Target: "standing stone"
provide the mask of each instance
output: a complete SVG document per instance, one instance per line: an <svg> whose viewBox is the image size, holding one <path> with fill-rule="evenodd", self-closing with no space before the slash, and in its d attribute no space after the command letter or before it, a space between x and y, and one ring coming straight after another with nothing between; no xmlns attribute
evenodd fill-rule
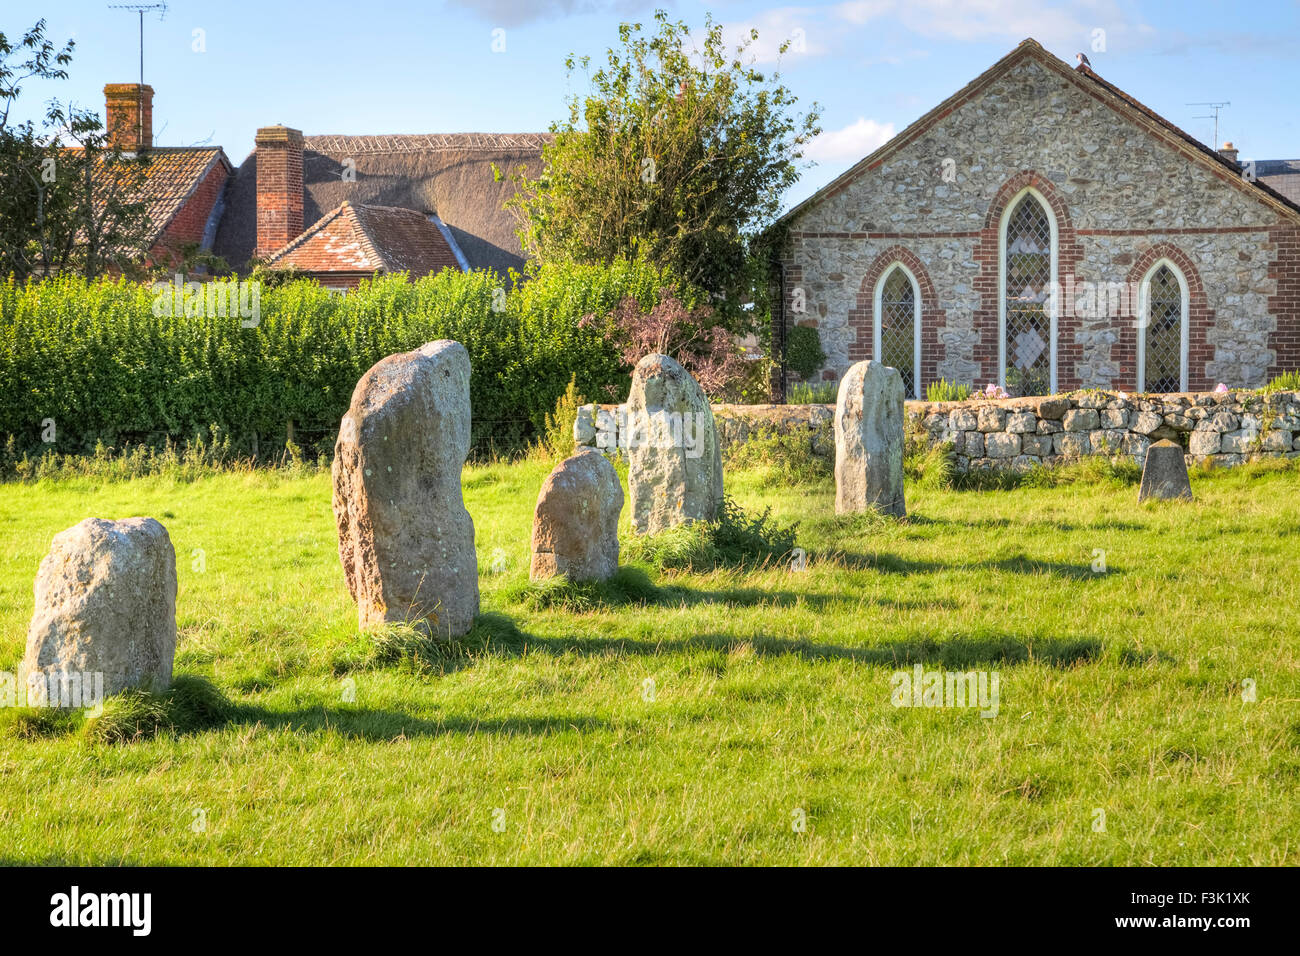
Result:
<svg viewBox="0 0 1300 956"><path fill-rule="evenodd" d="M558 464L543 483L536 506L532 533L530 579L537 580L563 574L573 581L606 580L617 571L619 550L618 521L624 502L624 494L616 471L603 454L593 448L580 448L576 453Z"/></svg>
<svg viewBox="0 0 1300 956"><path fill-rule="evenodd" d="M337 523L340 555L349 591L356 602L362 630L387 622L422 624L438 637L459 637L469 629L480 605L473 523L462 502L461 473L470 445L469 357L462 344L440 339L411 352L387 356L359 380L340 428L333 467L333 508Z"/></svg>
<svg viewBox="0 0 1300 956"><path fill-rule="evenodd" d="M904 391L900 372L877 361L865 361L852 365L840 383L834 423L836 442L836 513L860 512L872 508L888 515L905 516L903 477L903 429Z"/></svg>
<svg viewBox="0 0 1300 956"><path fill-rule="evenodd" d="M1139 503L1149 498L1162 499L1184 499L1189 500L1193 498L1183 449L1179 444L1169 440L1161 440L1151 445L1147 451L1138 496Z"/></svg>
<svg viewBox="0 0 1300 956"><path fill-rule="evenodd" d="M176 641L175 604L177 585L174 551L165 527L152 518L137 517L117 521L89 518L55 536L49 552L40 564L35 583L35 612L30 623L22 669L24 682L39 674L47 678L64 674L102 674L102 693L109 696L130 688L166 689L171 682Z"/></svg>
<svg viewBox="0 0 1300 956"><path fill-rule="evenodd" d="M723 496L721 451L712 411L705 393L691 375L672 357L653 353L640 359L634 371L627 405L626 444L629 461L629 489L632 505L632 529L639 534L652 534L685 523L716 518Z"/></svg>

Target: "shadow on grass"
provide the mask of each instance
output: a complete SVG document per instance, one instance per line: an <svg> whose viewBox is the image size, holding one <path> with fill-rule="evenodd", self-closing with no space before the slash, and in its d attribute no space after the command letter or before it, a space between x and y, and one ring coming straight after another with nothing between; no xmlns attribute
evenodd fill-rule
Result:
<svg viewBox="0 0 1300 956"><path fill-rule="evenodd" d="M796 656L807 661L843 660L876 665L931 664L948 668L1029 663L1066 668L1095 662L1103 653L1102 641L1091 637L1040 638L1013 635L957 636L942 640L919 636L870 647L852 647L771 636L745 637L716 633L657 640L579 636L560 638L544 637L523 632L505 615L489 611L480 616L482 651L519 655L538 652L607 657L629 655L655 656L673 652L730 651L746 646L762 657ZM1122 648L1118 654L1119 663L1131 667L1173 662L1168 655Z"/></svg>
<svg viewBox="0 0 1300 956"><path fill-rule="evenodd" d="M615 609L620 607L685 606L717 604L735 607L769 606L775 608L790 608L801 604L816 611L831 610L841 606L854 607L861 603L858 595L793 591L751 586L712 589L689 586L672 579L657 585L642 566L622 566L609 581L576 583L558 577L509 588L501 593L500 599L509 606L519 605L530 610L559 610L576 613ZM913 601L876 597L871 600L876 606L900 610L955 609L956 603L948 599Z"/></svg>
<svg viewBox="0 0 1300 956"><path fill-rule="evenodd" d="M228 721L230 725L261 725L264 729L313 732L332 731L347 737L374 742L390 741L402 738L486 734L506 736L546 736L570 731L589 732L611 727L608 721L584 715L551 715L543 717L477 717L456 716L433 720L394 710L369 708L353 705L330 707L324 705L293 710L278 710L255 705L236 705Z"/></svg>
<svg viewBox="0 0 1300 956"><path fill-rule="evenodd" d="M836 551L827 551L814 554L817 559L843 566L846 570L868 570L901 575L928 574L951 570L976 571L982 570L1029 575L1044 575L1078 581L1108 578L1124 570L1110 564L1104 574L1094 572L1090 564L1074 564L1033 559L1023 554L994 560L952 563L910 559L884 552L867 553Z"/></svg>

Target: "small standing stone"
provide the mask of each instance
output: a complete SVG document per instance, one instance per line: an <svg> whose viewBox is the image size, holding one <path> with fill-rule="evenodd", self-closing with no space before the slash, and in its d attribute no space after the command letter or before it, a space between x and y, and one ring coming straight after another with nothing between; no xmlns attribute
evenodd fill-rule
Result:
<svg viewBox="0 0 1300 956"><path fill-rule="evenodd" d="M535 511L531 547L530 580L537 580L563 574L573 581L606 580L617 571L619 550L618 521L624 502L624 494L616 471L602 453L590 448L581 448L572 456L559 463L542 484Z"/></svg>
<svg viewBox="0 0 1300 956"><path fill-rule="evenodd" d="M367 372L358 383L341 424L333 467L333 505L338 531L340 555L349 591L358 605L359 625L363 630L386 622L425 623L437 637L457 637L468 631L480 607L473 523L462 501L461 473L470 445L469 355L461 344L441 339L411 352L385 357Z"/></svg>
<svg viewBox="0 0 1300 956"><path fill-rule="evenodd" d="M634 371L627 406L627 420L620 439L628 454L632 529L639 534L652 534L682 524L715 519L724 496L721 451L714 418L707 396L691 375L672 357L654 353L641 358Z"/></svg>
<svg viewBox="0 0 1300 956"><path fill-rule="evenodd" d="M903 453L904 390L900 372L877 361L865 361L851 366L840 384L834 422L836 442L836 513L858 512L873 508L887 515L904 516Z"/></svg>
<svg viewBox="0 0 1300 956"><path fill-rule="evenodd" d="M64 674L102 674L102 693L109 696L131 688L165 689L171 682L176 641L175 604L177 589L174 551L165 527L152 518L138 517L115 521L89 518L55 536L35 580L35 612L30 623L22 669L25 682L39 674L47 678Z"/></svg>
<svg viewBox="0 0 1300 956"><path fill-rule="evenodd" d="M1139 503L1148 499L1183 499L1190 501L1193 497L1183 449L1179 444L1169 440L1161 440L1151 445L1147 451L1138 496Z"/></svg>

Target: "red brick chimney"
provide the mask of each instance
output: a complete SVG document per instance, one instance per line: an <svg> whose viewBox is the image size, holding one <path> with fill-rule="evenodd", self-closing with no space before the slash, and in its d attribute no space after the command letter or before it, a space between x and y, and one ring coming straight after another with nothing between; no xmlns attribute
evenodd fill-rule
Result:
<svg viewBox="0 0 1300 956"><path fill-rule="evenodd" d="M301 131L279 125L259 129L256 134L256 257L264 258L297 237L303 230L303 137Z"/></svg>
<svg viewBox="0 0 1300 956"><path fill-rule="evenodd" d="M106 107L105 126L109 146L128 152L135 152L152 146L152 102L154 91L151 86L137 83L106 84L104 90Z"/></svg>

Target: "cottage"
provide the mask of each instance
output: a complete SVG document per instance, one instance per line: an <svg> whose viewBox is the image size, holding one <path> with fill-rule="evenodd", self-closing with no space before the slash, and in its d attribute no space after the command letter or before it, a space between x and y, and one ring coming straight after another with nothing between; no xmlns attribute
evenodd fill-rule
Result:
<svg viewBox="0 0 1300 956"><path fill-rule="evenodd" d="M999 383L1013 395L1035 395L1090 387L1162 392L1260 385L1279 371L1300 367L1300 209L1283 163L1245 164L1205 146L1083 65L1071 68L1029 38L994 66L783 217L784 247L779 257L783 310L773 319L778 343L792 324L816 327L826 359L819 377L835 381L853 362L874 357L901 370L909 397L922 397L926 385L941 378L964 383Z"/></svg>
<svg viewBox="0 0 1300 956"><path fill-rule="evenodd" d="M257 130L254 150L236 170L221 147L161 147L153 145L153 87L136 83L106 85L106 125L111 145L147 161L140 198L145 203L151 231L149 259L152 264L178 263L187 244L216 254L241 273L258 262L299 269L332 288L346 289L373 275L405 271L416 277L451 267L463 271L488 267L502 275L525 264L514 218L503 206L514 190L509 175L522 168L535 177L542 167L541 152L550 134L447 134L375 136L306 136L282 124Z"/></svg>
<svg viewBox="0 0 1300 956"><path fill-rule="evenodd" d="M547 134L454 134L357 136L307 136L283 125L258 129L254 150L232 178L213 251L240 270L254 260L304 269L328 286L347 288L369 274L405 270L416 276L448 267L466 270L488 267L502 274L525 265L514 218L504 207L514 188L507 175L521 167L537 175Z"/></svg>

